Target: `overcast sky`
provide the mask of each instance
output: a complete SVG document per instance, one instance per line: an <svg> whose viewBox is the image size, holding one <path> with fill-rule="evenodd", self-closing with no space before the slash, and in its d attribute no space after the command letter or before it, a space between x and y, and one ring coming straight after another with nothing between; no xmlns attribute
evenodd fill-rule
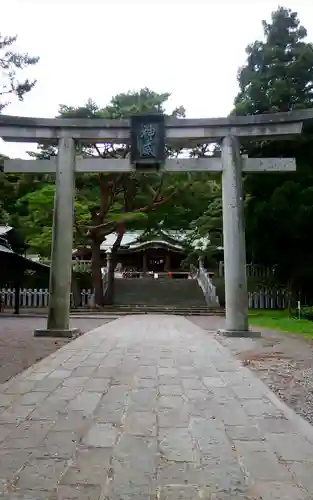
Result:
<svg viewBox="0 0 313 500"><path fill-rule="evenodd" d="M207 1L186 3L160 0L157 4L147 1L139 3L113 2L80 2L55 0L49 4L43 0L35 2L1 0L1 33L8 35L19 34L17 49L40 56L40 62L27 74L38 79L35 89L26 96L24 102L15 102L6 108L5 114L28 116L54 117L58 112L58 104L83 105L89 97L104 107L116 93L148 87L159 92L171 92L170 108L184 104L188 118L224 116L230 112L237 91L236 74L239 66L245 62L245 48L247 44L262 36L261 20L270 18L271 12L277 8L278 3L268 0L239 2L222 0L214 2ZM308 30L308 39L313 41L313 3L308 0L290 0L282 5L298 11L301 22ZM0 143L0 152L13 156L25 156L25 151L35 146Z"/></svg>

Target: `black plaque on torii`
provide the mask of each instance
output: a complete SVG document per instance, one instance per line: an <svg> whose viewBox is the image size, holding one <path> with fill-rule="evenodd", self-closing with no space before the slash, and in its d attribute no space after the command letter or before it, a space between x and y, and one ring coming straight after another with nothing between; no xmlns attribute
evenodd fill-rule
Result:
<svg viewBox="0 0 313 500"><path fill-rule="evenodd" d="M151 113L153 114L136 114L131 117L131 163L135 165L137 169L158 169L164 164L165 158L165 118L163 114Z"/></svg>

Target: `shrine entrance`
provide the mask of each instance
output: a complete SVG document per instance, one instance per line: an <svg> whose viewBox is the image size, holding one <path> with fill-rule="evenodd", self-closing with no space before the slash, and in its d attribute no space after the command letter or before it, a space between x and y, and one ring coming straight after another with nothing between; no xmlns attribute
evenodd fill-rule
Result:
<svg viewBox="0 0 313 500"><path fill-rule="evenodd" d="M152 256L148 258L148 271L157 272L164 272L165 270L165 262L164 258L160 257L157 255L152 255Z"/></svg>
<svg viewBox="0 0 313 500"><path fill-rule="evenodd" d="M34 335L63 336L72 336L74 332L69 326L73 239L75 181L75 172L106 172L125 173L143 169L147 172L220 172L222 176L223 218L223 240L225 273L226 335L249 336L245 240L243 206L243 193L242 172L280 172L294 171L296 167L294 158L248 158L240 156L240 147L245 141L286 139L302 132L303 124L313 121L313 109L285 113L206 119L165 119L159 115L137 116L130 120L78 119L40 119L0 115L0 135L5 141L20 142L40 142L58 144L58 156L45 160L4 160L4 172L35 173L56 173L56 184L50 278L50 297L47 329L36 331ZM101 144L99 143L131 144L131 159L76 158L76 144ZM183 147L192 149L198 144L219 143L222 157L181 158L165 159L165 145L178 149ZM161 257L152 255L150 265L162 266Z"/></svg>

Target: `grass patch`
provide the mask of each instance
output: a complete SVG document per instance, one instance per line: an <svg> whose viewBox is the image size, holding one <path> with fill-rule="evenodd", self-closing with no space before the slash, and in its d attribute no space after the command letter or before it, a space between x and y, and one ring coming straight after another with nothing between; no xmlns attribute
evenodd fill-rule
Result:
<svg viewBox="0 0 313 500"><path fill-rule="evenodd" d="M290 317L288 311L282 310L277 311L273 310L251 310L249 313L249 320L252 325L255 325L270 329L276 330L289 333L295 333L310 339L313 339L313 322L305 319L300 319L300 320L295 317Z"/></svg>

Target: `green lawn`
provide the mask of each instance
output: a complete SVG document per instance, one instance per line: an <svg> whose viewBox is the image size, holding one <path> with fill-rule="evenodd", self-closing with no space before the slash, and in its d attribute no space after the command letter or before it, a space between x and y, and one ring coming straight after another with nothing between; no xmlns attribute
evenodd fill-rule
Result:
<svg viewBox="0 0 313 500"><path fill-rule="evenodd" d="M304 319L300 320L294 317L289 317L288 311L262 310L251 310L249 313L249 320L252 325L255 325L270 329L286 332L299 334L309 338L313 338L313 322Z"/></svg>

